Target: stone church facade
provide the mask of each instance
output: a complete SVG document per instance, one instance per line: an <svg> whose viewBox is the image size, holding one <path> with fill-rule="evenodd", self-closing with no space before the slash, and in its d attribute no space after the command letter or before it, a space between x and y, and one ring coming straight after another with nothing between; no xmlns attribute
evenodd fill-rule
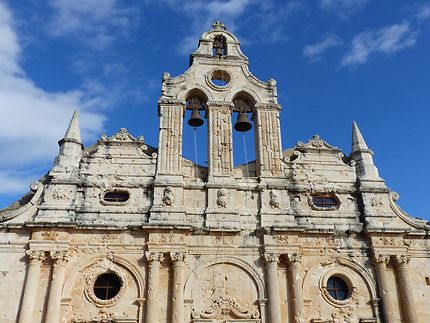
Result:
<svg viewBox="0 0 430 323"><path fill-rule="evenodd" d="M169 322L180 323L315 323L428 322L430 315L430 262L429 223L409 216L396 205L397 194L389 190L374 165L372 153L354 122L352 134L352 152L347 155L317 136L288 150L282 151L276 81L261 82L248 70L248 59L241 51L238 39L217 21L213 29L203 34L196 51L191 54L189 70L176 78L164 73L158 108L160 124L158 149L149 146L142 137L136 138L123 129L111 136L103 135L94 145L84 148L81 141L78 116L76 112L60 145L59 154L48 174L30 186L30 191L20 200L0 212L0 323L78 322L155 323ZM192 111L192 117L187 122L195 128L205 123L208 133L208 168L182 158L184 116ZM233 165L232 132L254 131L256 161L237 167Z"/></svg>

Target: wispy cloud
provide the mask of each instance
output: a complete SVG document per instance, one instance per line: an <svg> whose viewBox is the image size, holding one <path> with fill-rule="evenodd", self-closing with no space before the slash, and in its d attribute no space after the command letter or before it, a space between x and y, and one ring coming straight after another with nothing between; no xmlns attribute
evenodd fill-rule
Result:
<svg viewBox="0 0 430 323"><path fill-rule="evenodd" d="M328 12L333 13L337 15L341 18L346 19L358 12L364 9L369 2L369 0L320 0L319 4L322 9Z"/></svg>
<svg viewBox="0 0 430 323"><path fill-rule="evenodd" d="M121 2L117 0L50 0L50 4L53 10L52 20L48 24L47 30L50 35L59 37L66 36L74 36L83 41L94 49L104 49L112 43L118 35L123 35L128 33L130 29L139 20L135 8L129 8L121 6Z"/></svg>
<svg viewBox="0 0 430 323"><path fill-rule="evenodd" d="M430 20L430 3L426 3L428 4L423 4L419 6L418 7L415 17L421 22L426 20Z"/></svg>
<svg viewBox="0 0 430 323"><path fill-rule="evenodd" d="M370 31L358 34L353 39L351 48L342 59L341 66L354 66L360 64L366 63L370 55L375 54L382 54L389 55L406 48L411 47L416 43L417 33L411 29L409 22L405 21L399 24L395 24L381 28L375 31Z"/></svg>
<svg viewBox="0 0 430 323"><path fill-rule="evenodd" d="M101 109L105 108L109 103L108 96L103 93L103 88L93 83L89 82L81 88L63 92L49 92L39 87L27 76L20 63L23 52L13 25L14 21L10 10L4 3L0 2L0 109L2 117L0 121L0 160L1 170L0 175L4 187L10 187L10 194L14 191L25 191L28 187L27 179L33 176L26 171L30 165L34 168L44 164L50 164L58 151L56 143L63 135L74 109L80 110L82 134L85 139L92 139L101 132L105 117Z"/></svg>
<svg viewBox="0 0 430 323"><path fill-rule="evenodd" d="M239 30L242 24L247 24L251 23L255 28L254 36L259 37L258 41L269 42L273 42L284 41L288 39L284 31L282 22L291 14L297 11L303 6L301 1L296 0L288 1L280 5L270 0L265 1L247 0L231 0L225 1L213 0L209 1L199 0L161 0L157 3L166 5L172 10L180 10L189 18L191 23L190 34L181 43L178 49L181 54L187 54L196 47L196 39L216 20L222 20L229 29L235 31ZM146 1L147 5L154 4L150 1ZM242 37L246 42L250 42L251 40Z"/></svg>
<svg viewBox="0 0 430 323"><path fill-rule="evenodd" d="M331 48L340 46L343 44L343 40L339 37L337 35L331 34L325 37L318 42L314 44L305 46L303 51L303 55L311 61L315 62L320 60L322 55L328 50Z"/></svg>

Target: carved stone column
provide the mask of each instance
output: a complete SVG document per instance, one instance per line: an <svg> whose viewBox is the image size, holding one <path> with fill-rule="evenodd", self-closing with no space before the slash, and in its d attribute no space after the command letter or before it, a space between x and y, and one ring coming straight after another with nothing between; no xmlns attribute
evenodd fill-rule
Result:
<svg viewBox="0 0 430 323"><path fill-rule="evenodd" d="M291 283L293 299L294 319L295 323L305 323L304 316L303 296L302 285L302 279L301 260L302 256L296 253L292 253L287 255L289 274L291 279Z"/></svg>
<svg viewBox="0 0 430 323"><path fill-rule="evenodd" d="M280 299L278 277L278 265L279 255L272 253L265 253L263 255L266 265L267 283L268 303L269 323L281 323Z"/></svg>
<svg viewBox="0 0 430 323"><path fill-rule="evenodd" d="M390 259L390 256L384 255L377 255L374 259L374 261L379 290L382 301L382 305L385 321L387 323L394 323L392 304L388 290L388 282L387 277L386 266Z"/></svg>
<svg viewBox="0 0 430 323"><path fill-rule="evenodd" d="M58 251L54 252L51 252L51 257L53 261L54 265L51 284L48 299L48 303L47 312L46 316L45 323L56 323L60 322L60 311L61 297L62 287L64 283L64 280L66 264L68 261L68 255L66 251Z"/></svg>
<svg viewBox="0 0 430 323"><path fill-rule="evenodd" d="M148 273L147 290L146 316L146 322L153 322L155 323L159 321L158 319L159 297L158 291L159 287L159 276L160 264L164 259L163 253L155 252L146 252L145 256L147 260L149 269Z"/></svg>
<svg viewBox="0 0 430 323"><path fill-rule="evenodd" d="M185 253L175 252L171 252L170 257L173 263L173 271L172 306L172 322L182 323L184 314L183 315L184 303L184 267Z"/></svg>
<svg viewBox="0 0 430 323"><path fill-rule="evenodd" d="M209 155L208 166L209 176L228 176L232 175L233 164L232 147L232 133L231 110L231 105L225 102L219 102L207 101L208 111L208 137L209 145L208 143Z"/></svg>
<svg viewBox="0 0 430 323"><path fill-rule="evenodd" d="M398 275L400 291L403 300L402 305L403 311L405 316L406 322L411 323L419 322L413 295L413 291L410 282L409 266L410 256L404 255L396 255L396 267Z"/></svg>
<svg viewBox="0 0 430 323"><path fill-rule="evenodd" d="M28 269L26 279L22 302L21 306L19 319L19 323L31 323L33 320L33 313L36 297L38 293L40 269L42 263L45 259L44 251L38 250L27 250L26 253L28 255L29 261Z"/></svg>
<svg viewBox="0 0 430 323"><path fill-rule="evenodd" d="M181 166L182 144L183 115L184 113L184 103L180 101L171 99L159 99L159 106L160 126L159 135L159 145L158 170L158 174L177 175L182 174Z"/></svg>
<svg viewBox="0 0 430 323"><path fill-rule="evenodd" d="M257 175L263 177L267 176L280 175L282 172L282 150L280 129L279 114L280 106L276 104L269 105L267 104L257 104L255 110L254 117L256 136L256 145L257 149L256 153L257 167Z"/></svg>

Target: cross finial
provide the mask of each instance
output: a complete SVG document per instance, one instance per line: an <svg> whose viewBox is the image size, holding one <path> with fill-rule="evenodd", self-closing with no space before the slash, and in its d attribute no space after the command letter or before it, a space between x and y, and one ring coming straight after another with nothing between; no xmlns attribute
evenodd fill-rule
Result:
<svg viewBox="0 0 430 323"><path fill-rule="evenodd" d="M217 20L218 21L215 21L212 25L215 29L216 30L226 30L226 29L225 25L221 22Z"/></svg>

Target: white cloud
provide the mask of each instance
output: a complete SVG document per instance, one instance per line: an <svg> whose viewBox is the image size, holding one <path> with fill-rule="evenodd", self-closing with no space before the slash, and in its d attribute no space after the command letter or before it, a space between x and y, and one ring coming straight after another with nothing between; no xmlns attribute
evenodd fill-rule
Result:
<svg viewBox="0 0 430 323"><path fill-rule="evenodd" d="M120 1L116 0L50 0L50 4L53 8L54 14L48 26L48 32L53 36L75 36L84 41L94 49L103 49L110 45L118 35L127 34L131 27L134 26L138 19L134 8L125 8L120 6Z"/></svg>
<svg viewBox="0 0 430 323"><path fill-rule="evenodd" d="M314 44L305 46L303 52L304 56L312 61L316 61L320 60L322 55L328 50L331 48L341 46L343 43L342 39L341 39L336 35L331 34L325 37L320 41Z"/></svg>
<svg viewBox="0 0 430 323"><path fill-rule="evenodd" d="M361 33L357 35L353 38L351 48L342 59L341 66L351 66L366 63L370 55L379 53L389 55L414 45L416 41L416 32L412 30L409 23L406 21L399 24L384 27L378 30Z"/></svg>
<svg viewBox="0 0 430 323"><path fill-rule="evenodd" d="M365 8L369 1L370 0L320 0L320 7L324 10L335 14L344 19L346 19Z"/></svg>
<svg viewBox="0 0 430 323"><path fill-rule="evenodd" d="M8 187L9 193L26 191L28 187L27 179L32 178L36 174L28 174L28 169L51 164L58 151L57 141L62 138L74 110L78 108L80 112L82 135L84 139L92 139L101 132L105 116L101 113L100 108L105 108L109 101L104 94L104 89L93 82L88 82L83 88L62 92L49 92L42 89L29 79L20 65L22 50L13 27L13 18L10 11L3 2L0 2L0 142L0 176L3 187Z"/></svg>
<svg viewBox="0 0 430 323"><path fill-rule="evenodd" d="M430 4L424 4L419 7L416 14L416 18L420 21L430 20Z"/></svg>

